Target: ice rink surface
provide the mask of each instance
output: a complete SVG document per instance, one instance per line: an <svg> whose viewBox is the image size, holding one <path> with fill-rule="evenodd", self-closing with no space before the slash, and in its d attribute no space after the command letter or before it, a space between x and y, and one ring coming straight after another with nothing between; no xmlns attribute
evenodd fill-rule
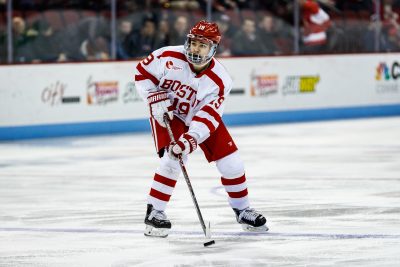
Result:
<svg viewBox="0 0 400 267"><path fill-rule="evenodd" d="M149 238L143 235L146 198L150 188L154 171L158 164L150 134L54 139L0 143L0 266L185 266L400 266L400 117L231 128L231 132L240 150L245 166L252 206L262 212L267 217L270 230L267 234L245 234L236 222L214 164L208 164L199 149L190 157L187 168L205 220L210 222L216 245L204 249L202 231L183 177L178 182L166 213L174 225L167 239Z"/></svg>

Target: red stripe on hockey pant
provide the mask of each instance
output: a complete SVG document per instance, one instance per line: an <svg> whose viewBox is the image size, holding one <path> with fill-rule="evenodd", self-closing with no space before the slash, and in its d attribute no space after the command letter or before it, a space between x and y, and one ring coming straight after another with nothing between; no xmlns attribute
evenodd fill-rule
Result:
<svg viewBox="0 0 400 267"><path fill-rule="evenodd" d="M214 132L216 128L214 126L208 119L203 118L195 116L196 117L193 117L192 121L195 121L200 122L206 125L208 128L210 132L210 133Z"/></svg>
<svg viewBox="0 0 400 267"><path fill-rule="evenodd" d="M240 198L244 197L248 195L248 193L247 189L244 189L244 190L237 192L227 192L229 196L229 197L234 198Z"/></svg>
<svg viewBox="0 0 400 267"><path fill-rule="evenodd" d="M151 187L150 196L151 196L160 200L165 201L169 201L169 200L171 196L167 194L161 192L152 188Z"/></svg>
<svg viewBox="0 0 400 267"><path fill-rule="evenodd" d="M247 181L246 180L245 175L242 176L237 178L232 179L228 179L223 177L221 177L221 181L224 186L234 185L238 185L243 183Z"/></svg>
<svg viewBox="0 0 400 267"><path fill-rule="evenodd" d="M201 110L208 113L211 116L218 122L220 122L221 118L219 114L211 107L207 105L208 106L204 106Z"/></svg>
<svg viewBox="0 0 400 267"><path fill-rule="evenodd" d="M159 84L159 80L154 76L151 74L146 70L144 68L141 64L140 62L137 66L137 70L141 73L141 75L145 76L146 78L151 80L155 85L158 85Z"/></svg>
<svg viewBox="0 0 400 267"><path fill-rule="evenodd" d="M176 180L173 180L166 177L160 175L156 173L154 177L154 181L156 181L160 183L171 187L175 187L176 183Z"/></svg>

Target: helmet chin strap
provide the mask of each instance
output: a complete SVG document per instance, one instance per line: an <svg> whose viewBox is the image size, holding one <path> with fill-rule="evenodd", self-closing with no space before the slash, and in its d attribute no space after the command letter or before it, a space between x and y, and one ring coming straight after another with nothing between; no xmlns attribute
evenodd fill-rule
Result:
<svg viewBox="0 0 400 267"><path fill-rule="evenodd" d="M212 57L204 63L192 63L193 66L197 69L202 69L206 66L208 65L212 58Z"/></svg>
<svg viewBox="0 0 400 267"><path fill-rule="evenodd" d="M187 41L186 41L184 46L185 50L185 55L188 61L192 64L200 67L201 66L208 64L214 56L216 52L218 44L212 44L209 52L208 55L204 56L200 56L191 52L190 51L189 37Z"/></svg>

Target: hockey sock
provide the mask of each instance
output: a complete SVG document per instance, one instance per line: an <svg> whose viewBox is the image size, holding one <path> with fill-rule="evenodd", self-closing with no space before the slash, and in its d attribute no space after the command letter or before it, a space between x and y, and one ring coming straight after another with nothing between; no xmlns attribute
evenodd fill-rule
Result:
<svg viewBox="0 0 400 267"><path fill-rule="evenodd" d="M169 200L171 196L177 180L181 171L178 161L171 159L166 152L162 158L161 158L159 166L155 173L151 189L148 198L148 204L152 204L155 210L164 211Z"/></svg>
<svg viewBox="0 0 400 267"><path fill-rule="evenodd" d="M225 189L228 194L228 200L232 208L241 210L245 208L249 207L249 203L247 186L243 162L241 159L238 151L237 151L221 159L216 162L217 167L221 175L221 181Z"/></svg>
<svg viewBox="0 0 400 267"><path fill-rule="evenodd" d="M168 202L169 201L176 183L176 180L168 178L159 174L155 173L151 189L149 195L148 199L148 203L153 205L154 209L162 211L164 211Z"/></svg>
<svg viewBox="0 0 400 267"><path fill-rule="evenodd" d="M221 177L221 181L225 189L228 194L228 200L232 208L240 210L244 209L248 207L249 207L248 193L245 174L237 178L227 178Z"/></svg>

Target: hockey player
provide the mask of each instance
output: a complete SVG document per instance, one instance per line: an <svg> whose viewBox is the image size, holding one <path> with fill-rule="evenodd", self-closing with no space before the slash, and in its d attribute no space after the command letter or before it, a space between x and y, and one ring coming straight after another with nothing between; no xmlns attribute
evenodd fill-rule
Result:
<svg viewBox="0 0 400 267"><path fill-rule="evenodd" d="M237 220L246 230L255 231L267 231L266 220L262 215L250 207L244 167L237 148L221 118L225 104L225 100L232 87L232 80L224 68L214 57L221 37L217 24L205 21L200 21L191 29L183 46L170 46L161 48L155 51L137 65L135 75L136 88L144 100L148 102L150 113L150 123L157 152L160 158L160 164L155 173L151 189L148 198L147 210L144 221L146 226L145 235L167 237L171 224L164 211L172 193L181 170L177 159L180 155L185 163L189 154L199 146L203 151L207 160L211 162L215 161L221 176L221 181L228 195L229 204L233 209ZM164 114L168 114L171 126L176 142L171 142L163 118Z"/></svg>
<svg viewBox="0 0 400 267"><path fill-rule="evenodd" d="M328 40L327 31L331 25L330 17L319 5L317 1L311 0L301 0L300 2L302 9L303 33L303 52L308 53L324 53L328 44Z"/></svg>

